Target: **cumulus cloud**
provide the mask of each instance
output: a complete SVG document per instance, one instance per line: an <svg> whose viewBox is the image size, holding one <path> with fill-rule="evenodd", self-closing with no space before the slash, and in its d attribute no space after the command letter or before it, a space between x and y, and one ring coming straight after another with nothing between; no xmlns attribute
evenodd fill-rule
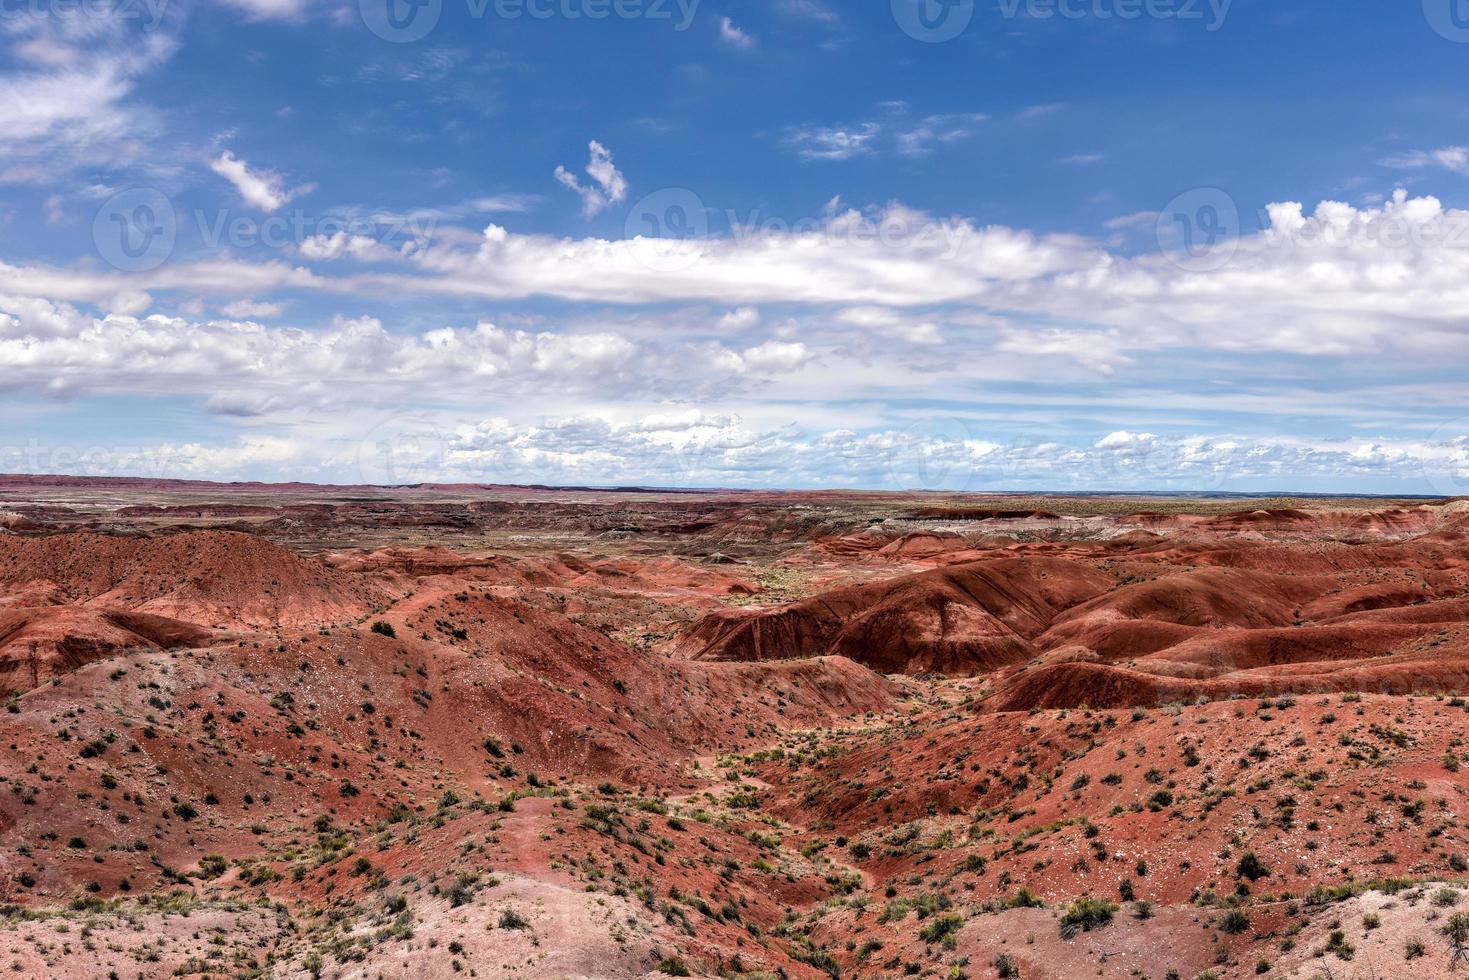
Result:
<svg viewBox="0 0 1469 980"><path fill-rule="evenodd" d="M1400 191L1379 205L1271 203L1261 232L1222 242L1217 256L1114 252L1095 240L988 225L903 208L824 208L809 222L688 239L634 240L525 235L494 225L470 241L442 236L409 251L371 251L372 264L338 276L319 271L313 263L354 253L350 238L303 244L298 262L251 262L236 256L168 263L150 272L126 276L87 266L0 265L0 386L78 395L108 393L209 399L210 409L233 417L280 418L302 404L329 415L361 399L398 398L477 408L548 392L581 405L624 404L675 389L713 416L753 411L765 427L779 411L847 424L860 440L882 431L879 407L918 396L957 405L985 404L1037 433L1099 417L1130 437L1103 444L1074 431L1061 446L1131 474L1140 460L1201 479L1205 463L1266 479L1278 462L1279 486L1300 485L1291 474L1407 474L1448 443L1404 436L1463 412L1459 388L1415 383L1462 351L1469 318L1469 214ZM544 296L593 305L563 324L516 321L392 330L369 318L303 331L248 322L199 322L205 306L234 320L276 320L301 291L362 306L372 297L458 297L488 301ZM1158 427L1158 417L1197 423L1221 412L1284 428L1283 418L1348 420L1374 437L1347 445L1236 437L1178 441ZM1359 372L1369 357L1376 393L1300 383L1301 371ZM1075 456L1016 442L1009 455L1075 461ZM1008 444L1006 438L980 428L965 445ZM933 450L934 467L958 450ZM821 445L851 445L822 434ZM1063 467L1051 485L1068 485Z"/></svg>
<svg viewBox="0 0 1469 980"><path fill-rule="evenodd" d="M1350 485L1365 480L1395 479L1448 489L1469 479L1469 430L1435 440L1391 439L1308 440L1227 435L1166 435L1119 429L1089 442L1006 440L985 434L979 425L958 419L926 420L871 430L754 424L738 415L690 408L617 418L595 413L523 418L500 414L466 421L421 414L368 414L349 426L334 428L320 445L268 433L214 445L193 442L101 447L0 444L0 465L10 472L70 472L168 477L298 478L307 473L335 480L552 483L556 484L781 487L853 486L923 490L1070 489L1129 490L1280 488L1310 478Z"/></svg>
<svg viewBox="0 0 1469 980"><path fill-rule="evenodd" d="M1347 481L1387 475L1424 481L1449 472L1469 473L1469 447L1463 437L1441 441L1301 440L1198 435L1172 436L1119 430L1087 443L995 439L958 420L868 431L754 426L734 414L706 414L698 409L619 420L596 415L566 416L520 421L504 416L439 427L435 438L412 440L422 455L401 461L426 479L446 480L704 486L862 486L895 489L963 490L1072 487L1080 489L1219 489L1248 483L1288 485L1306 475Z"/></svg>
<svg viewBox="0 0 1469 980"><path fill-rule="evenodd" d="M760 322L760 312L756 307L743 306L732 310L721 317L718 323L722 328L733 331L743 330L754 326Z"/></svg>
<svg viewBox="0 0 1469 980"><path fill-rule="evenodd" d="M935 217L897 206L871 211L848 209L796 226L690 240L573 240L513 233L492 225L476 250L435 245L408 259L416 273L387 277L393 288L500 298L535 295L630 304L679 300L741 305L826 303L890 308L946 306L1014 317L1065 318L1073 341L1085 330L1099 331L1113 350L1208 349L1338 356L1395 348L1423 351L1453 349L1469 319L1469 212L1445 209L1438 200L1397 194L1378 208L1324 201L1309 213L1296 201L1271 204L1263 232L1222 242L1205 258L1162 251L1120 256L1087 239Z"/></svg>
<svg viewBox="0 0 1469 980"><path fill-rule="evenodd" d="M128 476L157 479L184 478L207 479L253 478L265 474L296 473L295 480L311 461L297 440L283 436L257 435L219 444L165 441L147 444L107 444L51 443L38 440L15 446L0 439L0 471L23 473Z"/></svg>
<svg viewBox="0 0 1469 980"><path fill-rule="evenodd" d="M592 185L583 185L575 175L562 166L556 168L554 175L558 182L581 197L583 216L590 218L604 210L611 204L623 201L626 197L628 185L624 175L615 167L611 152L595 139L589 142L590 159L584 171L592 178Z"/></svg>
<svg viewBox="0 0 1469 980"><path fill-rule="evenodd" d="M310 185L287 190L281 175L269 170L250 167L245 161L234 156L233 152L225 151L211 162L211 170L228 180L237 190L246 203L263 211L274 212L293 199L311 190Z"/></svg>
<svg viewBox="0 0 1469 980"><path fill-rule="evenodd" d="M0 295L0 390L43 390L58 394L208 395L210 408L237 416L307 404L348 406L361 397L425 397L464 402L553 392L617 398L679 386L693 398L707 385L728 385L796 371L815 357L804 344L769 340L737 350L673 339L657 344L607 330L525 330L482 321L470 327L444 327L420 333L394 333L373 317L339 319L328 328L316 330L264 326L258 321L278 318L281 307L245 301L225 306L226 320L199 321L161 315L92 317L69 305Z"/></svg>
<svg viewBox="0 0 1469 980"><path fill-rule="evenodd" d="M1053 320L1066 325L1024 324L1006 339L1008 352L1096 348L1093 365L1118 369L1136 352L1187 349L1339 357L1392 350L1423 358L1461 349L1469 311L1469 213L1399 191L1377 208L1324 201L1308 212L1298 201L1269 204L1263 232L1224 241L1203 258L1158 251L1120 256L1089 239L932 216L896 205L874 210L841 209L786 227L778 224L694 239L574 239L514 233L493 224L470 246L446 237L403 252L345 238L304 242L301 257L312 261L355 252L387 265L349 277L330 278L300 265L226 258L168 264L150 273L125 277L92 269L0 265L0 292L98 303L120 313L146 310L149 294L170 289L267 301L269 290L307 288L349 294L448 296L503 300L535 296L629 305L674 302L710 303L726 307L829 304L862 310L840 316L846 323L907 333L912 341L936 338L940 322L974 314L1017 320Z"/></svg>

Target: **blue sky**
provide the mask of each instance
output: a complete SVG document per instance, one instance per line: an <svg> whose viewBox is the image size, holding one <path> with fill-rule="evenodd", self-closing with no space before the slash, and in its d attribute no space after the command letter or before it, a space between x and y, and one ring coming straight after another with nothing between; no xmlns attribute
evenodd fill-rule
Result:
<svg viewBox="0 0 1469 980"><path fill-rule="evenodd" d="M1469 415L1463 356L1469 301L1469 141L1464 103L1469 17L1453 0L1351 5L1260 0L907 0L844 6L819 0L230 0L4 0L0 19L0 470L359 482L455 481L964 489L1186 489L1469 493Z"/></svg>

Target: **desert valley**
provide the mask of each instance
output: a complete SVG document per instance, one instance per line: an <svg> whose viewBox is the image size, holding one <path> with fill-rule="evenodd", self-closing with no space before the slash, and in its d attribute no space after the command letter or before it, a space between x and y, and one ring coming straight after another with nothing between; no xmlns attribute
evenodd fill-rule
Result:
<svg viewBox="0 0 1469 980"><path fill-rule="evenodd" d="M989 977L1445 977L1469 933L1469 501L615 491L453 486L375 489L13 477L0 480L0 891L0 969L33 977L872 976Z"/></svg>

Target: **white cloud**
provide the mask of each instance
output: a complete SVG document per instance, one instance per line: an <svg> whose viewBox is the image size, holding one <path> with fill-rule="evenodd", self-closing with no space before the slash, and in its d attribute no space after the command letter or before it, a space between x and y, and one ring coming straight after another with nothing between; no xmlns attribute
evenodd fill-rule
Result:
<svg viewBox="0 0 1469 980"><path fill-rule="evenodd" d="M1115 255L1090 240L933 217L897 206L869 212L842 211L796 228L693 240L580 240L518 235L492 225L476 251L433 245L407 259L417 274L383 276L390 289L502 298L541 294L576 300L633 303L679 300L739 305L825 303L896 308L947 304L995 314L1065 318L1085 329L1116 331L1115 350L1156 350L1171 347L1249 351L1269 350L1335 356L1386 349L1449 350L1462 342L1463 323L1469 322L1469 212L1445 210L1437 200L1398 195L1378 209L1324 201L1310 215L1291 201L1270 206L1271 226L1260 233L1222 243L1223 255L1204 270L1168 254Z"/></svg>
<svg viewBox="0 0 1469 980"><path fill-rule="evenodd" d="M1461 175L1469 175L1469 146L1448 146L1436 150L1428 151L1411 151L1391 156L1382 161L1382 165L1396 169L1421 169L1429 167L1439 167Z"/></svg>
<svg viewBox="0 0 1469 980"><path fill-rule="evenodd" d="M919 324L954 319L957 313L1064 321L1064 334L1031 333L1025 340L1082 347L1095 341L1115 370L1134 352L1184 348L1254 353L1269 351L1334 357L1390 351L1435 360L1462 348L1469 311L1469 212L1446 209L1435 199L1398 193L1378 208L1323 201L1310 213L1297 202L1271 203L1265 231L1220 243L1225 252L1203 269L1164 252L1117 255L1091 240L930 216L895 204L875 211L837 210L791 227L754 228L726 236L691 239L579 239L517 234L492 224L472 245L445 238L400 253L369 243L363 247L378 267L349 276L326 278L305 266L231 258L166 264L150 273L128 276L82 267L0 266L0 293L98 304L113 311L140 312L163 290L270 302L273 289L317 289L345 295L450 296L503 300L545 295L573 301L627 304L689 302L732 307L780 304L926 310L906 319ZM354 242L330 239L304 243L301 257L312 261L353 252Z"/></svg>
<svg viewBox="0 0 1469 980"><path fill-rule="evenodd" d="M872 152L872 145L881 128L875 122L865 122L855 126L809 126L793 128L786 133L785 142L794 148L802 159L816 161L841 161Z"/></svg>
<svg viewBox="0 0 1469 980"><path fill-rule="evenodd" d="M1123 341L1116 331L1067 330L1054 328L1033 330L1005 327L1001 329L1001 339L995 346L995 350L1033 357L1059 356L1069 358L1103 375L1112 375L1117 368L1134 363L1133 359L1122 353Z"/></svg>
<svg viewBox="0 0 1469 980"><path fill-rule="evenodd" d="M732 19L726 16L720 18L719 29L721 41L730 47L741 50L752 50L756 44L756 38L733 23Z"/></svg>
<svg viewBox="0 0 1469 980"><path fill-rule="evenodd" d="M220 311L226 316L239 320L250 320L273 319L280 316L284 309L284 305L279 303L271 303L246 300L240 300L221 306Z"/></svg>
<svg viewBox="0 0 1469 980"><path fill-rule="evenodd" d="M782 373L795 371L812 359L812 353L804 344L797 342L784 342L772 340L757 346L745 349L740 355L740 359L746 369L772 373Z"/></svg>
<svg viewBox="0 0 1469 980"><path fill-rule="evenodd" d="M840 18L834 10L820 0L781 0L780 9L788 15L830 25L834 25L840 22Z"/></svg>
<svg viewBox="0 0 1469 980"><path fill-rule="evenodd" d="M315 260L332 260L347 256L366 261L385 261L399 255L375 238L367 235L351 234L345 231L337 231L329 235L320 234L307 237L299 244L299 251L304 258Z"/></svg>
<svg viewBox="0 0 1469 980"><path fill-rule="evenodd" d="M795 150L800 157L807 160L841 161L860 156L892 151L907 157L927 156L940 146L952 144L971 137L980 123L989 118L981 113L931 114L917 119L910 117L910 106L904 101L889 101L878 104L879 118L852 124L792 127L785 131L784 143Z"/></svg>
<svg viewBox="0 0 1469 980"><path fill-rule="evenodd" d="M595 139L589 142L590 160L584 171L593 179L593 185L582 185L576 176L560 165L556 168L554 175L558 182L582 197L582 210L585 217L593 217L613 203L619 203L625 199L628 185L624 176L614 165L611 152Z"/></svg>
<svg viewBox="0 0 1469 980"><path fill-rule="evenodd" d="M163 23L106 15L90 8L69 6L55 10L7 11L0 37L11 41L14 67L0 75L0 184L56 184L78 170L162 169L155 142L161 128L156 113L133 99L138 80L166 61L177 47L173 33Z"/></svg>
<svg viewBox="0 0 1469 980"><path fill-rule="evenodd" d="M1018 115L1022 120L1032 120L1046 117L1058 113L1066 107L1065 103L1058 102L1032 105L1024 108Z"/></svg>
<svg viewBox="0 0 1469 980"><path fill-rule="evenodd" d="M277 20L292 21L301 19L311 6L311 0L222 0L225 4L242 12L252 19L261 20Z"/></svg>
<svg viewBox="0 0 1469 980"><path fill-rule="evenodd" d="M736 414L667 408L619 417L593 412L545 417L478 416L468 421L422 415L364 413L310 441L264 432L217 444L190 442L96 449L78 457L74 447L0 446L0 468L10 472L74 472L165 477L292 479L311 473L338 482L408 477L415 481L547 483L551 484L794 487L862 486L889 489L971 490L1064 488L1122 490L1289 488L1315 478L1345 486L1390 478L1430 486L1462 486L1469 475L1469 432L1456 430L1434 439L1302 439L1214 434L1169 435L1120 429L1091 440L1071 443L1000 438L963 419L920 419L869 430L757 424ZM383 432L407 436L389 440L390 467L362 459L383 449Z"/></svg>
<svg viewBox="0 0 1469 980"><path fill-rule="evenodd" d="M923 156L932 152L935 144L946 145L966 139L973 135L975 127L987 119L986 115L975 113L961 114L931 115L915 122L899 127L896 136L898 152L907 156Z"/></svg>
<svg viewBox="0 0 1469 980"><path fill-rule="evenodd" d="M270 170L253 169L243 160L235 157L231 151L225 151L211 162L211 170L228 180L237 190L246 203L267 212L274 212L293 199L312 190L309 185L286 190L282 176Z"/></svg>
<svg viewBox="0 0 1469 980"><path fill-rule="evenodd" d="M1154 227L1158 221L1159 213L1154 211L1139 211L1115 217L1104 222L1104 227L1110 230L1128 230Z"/></svg>
<svg viewBox="0 0 1469 980"><path fill-rule="evenodd" d="M865 330L869 330L917 344L933 344L941 342L943 338L938 324L926 317L915 317L905 312L884 307L863 306L844 309L838 313L836 318L838 322Z"/></svg>
<svg viewBox="0 0 1469 980"><path fill-rule="evenodd" d="M759 323L760 319L759 310L753 307L746 306L737 308L723 315L719 322L720 327L726 330L735 331L748 329Z"/></svg>
<svg viewBox="0 0 1469 980"><path fill-rule="evenodd" d="M327 329L309 330L261 325L283 313L281 305L244 300L221 308L228 320L199 321L161 315L92 317L65 303L0 295L0 390L29 390L78 395L125 393L137 396L210 396L211 406L235 415L306 405L346 407L361 399L426 397L451 403L558 393L619 399L636 393L678 387L694 398L713 385L730 394L744 379L794 371L814 356L803 344L767 341L737 352L674 338L653 342L606 329L526 330L482 321L470 327L443 327L419 333L392 333L376 318L339 319Z"/></svg>
<svg viewBox="0 0 1469 980"><path fill-rule="evenodd" d="M1310 441L1218 435L1171 436L1119 430L1088 443L1071 444L987 438L979 428L954 418L941 426L921 419L910 425L869 431L754 426L737 415L714 415L692 410L617 421L597 414L520 421L503 415L450 427L440 439L425 439L422 457L403 461L424 479L564 483L790 487L855 486L957 490L1059 488L1098 489L1213 489L1261 483L1277 488L1296 485L1308 476L1346 482L1388 476L1419 481L1469 473L1469 446L1463 436L1436 441L1343 439Z"/></svg>

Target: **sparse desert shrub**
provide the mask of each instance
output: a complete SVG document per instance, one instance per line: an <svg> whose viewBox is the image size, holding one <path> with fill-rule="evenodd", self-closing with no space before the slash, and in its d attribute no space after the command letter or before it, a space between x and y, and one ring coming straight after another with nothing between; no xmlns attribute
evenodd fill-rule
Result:
<svg viewBox="0 0 1469 980"><path fill-rule="evenodd" d="M1010 902L1011 907L1018 908L1044 908L1044 902L1027 888L1023 887L1018 890L1015 896Z"/></svg>
<svg viewBox="0 0 1469 980"><path fill-rule="evenodd" d="M370 628L371 632L389 638L396 638L396 630L392 625L384 621L379 620L374 622Z"/></svg>
<svg viewBox="0 0 1469 980"><path fill-rule="evenodd" d="M1338 929L1333 931L1329 934L1326 951L1334 953L1337 957L1345 961L1351 960L1355 954L1355 947L1347 941L1344 931Z"/></svg>
<svg viewBox="0 0 1469 980"><path fill-rule="evenodd" d="M1118 908L1116 904L1106 900L1084 897L1072 902L1061 918L1060 923L1062 935L1068 938L1081 931L1089 931L1109 924Z"/></svg>
<svg viewBox="0 0 1469 980"><path fill-rule="evenodd" d="M1225 932L1231 934L1238 934L1244 932L1249 926L1251 921L1250 916L1244 909L1235 908L1228 911L1223 917L1220 923L1220 928Z"/></svg>
<svg viewBox="0 0 1469 980"><path fill-rule="evenodd" d="M1270 870L1258 857L1253 851L1247 851L1239 860L1236 867L1236 873L1238 877L1245 878L1253 882L1270 875Z"/></svg>
<svg viewBox="0 0 1469 980"><path fill-rule="evenodd" d="M955 935L963 924L964 920L963 916L955 913L945 913L934 918L920 930L919 935L920 940L927 943L942 943L951 948L956 944Z"/></svg>
<svg viewBox="0 0 1469 980"><path fill-rule="evenodd" d="M207 854L199 860L199 873L201 877L208 879L216 878L223 874L228 868L228 861L224 856L217 854Z"/></svg>
<svg viewBox="0 0 1469 980"><path fill-rule="evenodd" d="M1455 949L1456 953L1469 944L1469 914L1459 912L1451 915L1443 928L1444 935L1448 937Z"/></svg>
<svg viewBox="0 0 1469 980"><path fill-rule="evenodd" d="M512 908L506 908L501 912L498 922L500 928L513 930L528 929L530 925L529 921L516 910ZM688 976L688 972L681 974L672 974L670 975Z"/></svg>

